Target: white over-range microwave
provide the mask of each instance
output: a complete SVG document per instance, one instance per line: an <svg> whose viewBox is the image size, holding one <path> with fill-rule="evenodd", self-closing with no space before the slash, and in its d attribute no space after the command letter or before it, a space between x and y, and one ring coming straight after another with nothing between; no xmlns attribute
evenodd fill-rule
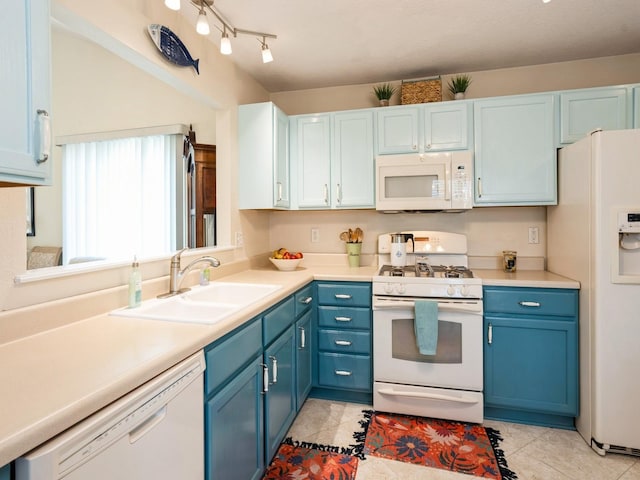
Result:
<svg viewBox="0 0 640 480"><path fill-rule="evenodd" d="M415 154L387 155L376 157L376 209L387 212L461 210L470 209L473 205L473 155L471 151L454 151L450 152Z"/></svg>

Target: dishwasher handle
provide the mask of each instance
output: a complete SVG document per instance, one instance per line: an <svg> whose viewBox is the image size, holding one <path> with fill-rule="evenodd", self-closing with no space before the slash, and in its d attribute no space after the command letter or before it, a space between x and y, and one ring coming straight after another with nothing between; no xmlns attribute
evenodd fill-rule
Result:
<svg viewBox="0 0 640 480"><path fill-rule="evenodd" d="M146 419L143 423L139 425L130 432L129 433L129 440L130 444L134 444L152 430L160 423L163 421L166 416L167 412L167 407L165 404L162 408L157 411L150 417Z"/></svg>

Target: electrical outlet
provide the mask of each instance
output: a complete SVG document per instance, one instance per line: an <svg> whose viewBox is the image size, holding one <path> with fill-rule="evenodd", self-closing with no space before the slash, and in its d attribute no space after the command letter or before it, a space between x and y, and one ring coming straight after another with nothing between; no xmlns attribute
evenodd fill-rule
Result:
<svg viewBox="0 0 640 480"><path fill-rule="evenodd" d="M528 234L528 243L531 244L538 244L539 242L539 231L538 227L529 227Z"/></svg>
<svg viewBox="0 0 640 480"><path fill-rule="evenodd" d="M243 233L241 232L235 232L235 245L238 247L242 247L244 244Z"/></svg>
<svg viewBox="0 0 640 480"><path fill-rule="evenodd" d="M320 240L320 233L318 228L311 228L311 242L314 243L318 243Z"/></svg>

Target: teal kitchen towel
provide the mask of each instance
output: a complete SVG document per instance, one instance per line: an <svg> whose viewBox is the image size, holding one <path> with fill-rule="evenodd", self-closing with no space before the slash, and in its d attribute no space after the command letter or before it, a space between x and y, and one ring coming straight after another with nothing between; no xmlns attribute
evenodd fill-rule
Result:
<svg viewBox="0 0 640 480"><path fill-rule="evenodd" d="M436 355L438 336L438 303L433 301L419 300L415 300L415 313L414 328L417 344L419 351L422 355Z"/></svg>

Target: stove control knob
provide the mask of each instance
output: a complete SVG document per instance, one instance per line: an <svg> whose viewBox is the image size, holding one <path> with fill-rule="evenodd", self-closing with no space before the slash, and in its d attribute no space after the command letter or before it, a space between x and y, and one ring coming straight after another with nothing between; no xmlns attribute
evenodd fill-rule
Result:
<svg viewBox="0 0 640 480"><path fill-rule="evenodd" d="M393 284L389 283L388 283L384 286L384 290L386 294L391 294L393 291Z"/></svg>
<svg viewBox="0 0 640 480"><path fill-rule="evenodd" d="M452 296L455 294L455 290L453 285L449 285L447 289L447 295Z"/></svg>
<svg viewBox="0 0 640 480"><path fill-rule="evenodd" d="M403 284L398 284L397 287L397 292L400 294L404 294L406 291L406 286Z"/></svg>
<svg viewBox="0 0 640 480"><path fill-rule="evenodd" d="M462 285L461 288L461 295L466 297L467 296L470 294L469 289L467 285Z"/></svg>

